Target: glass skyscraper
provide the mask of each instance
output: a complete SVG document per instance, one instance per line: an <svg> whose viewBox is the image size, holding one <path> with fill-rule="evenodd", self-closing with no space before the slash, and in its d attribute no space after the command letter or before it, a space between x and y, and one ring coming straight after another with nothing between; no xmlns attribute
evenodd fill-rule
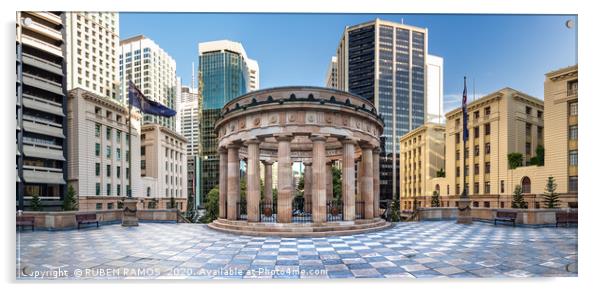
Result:
<svg viewBox="0 0 602 292"><path fill-rule="evenodd" d="M217 119L222 108L226 103L245 93L257 89L259 69L256 61L247 58L243 46L239 43L225 40L199 43L199 90L201 94L202 104L200 123L201 145L200 144L201 160L200 188L203 196L219 183L219 156L217 150L218 143L216 134L214 132L214 124Z"/></svg>
<svg viewBox="0 0 602 292"><path fill-rule="evenodd" d="M425 89L426 85L425 70L425 61L427 54L427 29L415 27L388 21L378 19L365 23L346 27L337 50L337 76L336 88L359 95L373 102L384 119L385 125L384 132L381 141L380 181L381 199L391 199L393 194L399 194L398 162L399 158L399 138L410 131L424 124L425 118Z"/></svg>

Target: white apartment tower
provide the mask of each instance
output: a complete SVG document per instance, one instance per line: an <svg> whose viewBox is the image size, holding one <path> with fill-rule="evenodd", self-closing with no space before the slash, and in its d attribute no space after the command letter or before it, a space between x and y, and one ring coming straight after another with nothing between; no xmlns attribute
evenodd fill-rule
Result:
<svg viewBox="0 0 602 292"><path fill-rule="evenodd" d="M177 132L185 137L188 141L186 152L187 156L199 155L199 144L200 140L199 129L199 96L197 90L186 86L181 86L181 98L179 102L179 110L178 115L180 122L179 121L180 126Z"/></svg>
<svg viewBox="0 0 602 292"><path fill-rule="evenodd" d="M120 99L119 92L119 84L117 62L117 57L119 41L119 17L117 12L65 12L67 83L67 89L81 88L103 97L108 97L116 100Z"/></svg>
<svg viewBox="0 0 602 292"><path fill-rule="evenodd" d="M325 82L325 86L329 88L337 88L337 80L338 76L337 71L338 66L337 65L337 56L332 56L326 73Z"/></svg>
<svg viewBox="0 0 602 292"><path fill-rule="evenodd" d="M259 67L257 61L256 61L252 59L247 59L248 73L248 82L249 90L247 91L254 91L259 89Z"/></svg>
<svg viewBox="0 0 602 292"><path fill-rule="evenodd" d="M121 40L118 57L119 57L119 76L121 83L122 102L127 102L126 94L127 90L127 85L130 80L141 90L146 97L162 104L172 109L176 109L177 90L176 69L176 61L152 40L142 35L138 35L133 37ZM166 127L174 131L176 127L176 121L175 117L161 117L150 115L144 115L143 124L155 123Z"/></svg>
<svg viewBox="0 0 602 292"><path fill-rule="evenodd" d="M427 63L427 89L426 112L426 123L435 123L440 124L444 123L445 116L443 105L443 91L444 61L442 57L428 54L426 59Z"/></svg>

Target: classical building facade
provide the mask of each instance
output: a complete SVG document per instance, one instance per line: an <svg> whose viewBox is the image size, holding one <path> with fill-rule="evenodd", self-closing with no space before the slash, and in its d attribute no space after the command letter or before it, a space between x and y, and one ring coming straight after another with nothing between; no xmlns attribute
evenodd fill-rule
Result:
<svg viewBox="0 0 602 292"><path fill-rule="evenodd" d="M200 125L201 159L200 190L201 194L206 194L218 184L219 166L219 155L217 151L217 138L214 132L214 124L217 119L222 108L226 103L243 94L258 89L259 85L259 68L257 62L248 58L241 43L225 40L198 43L199 62L199 93L202 97Z"/></svg>
<svg viewBox="0 0 602 292"><path fill-rule="evenodd" d="M28 209L30 200L35 195L40 197L44 210L56 210L61 208L63 196L66 191L67 167L66 161L68 136L66 115L67 107L64 52L64 12L16 12L16 180L16 198L18 210Z"/></svg>
<svg viewBox="0 0 602 292"><path fill-rule="evenodd" d="M70 138L68 145L68 183L73 186L78 197L80 211L117 209L122 199L131 191L132 197L141 197L142 190L140 183L140 113L133 109L131 119L132 125L130 137L129 133L128 108L119 101L84 89L77 88L69 91L68 106L68 133ZM131 154L131 165L128 161Z"/></svg>
<svg viewBox="0 0 602 292"><path fill-rule="evenodd" d="M119 54L119 75L121 95L123 102L127 102L126 94L128 81L131 81L138 87L147 98L158 102L170 108L175 109L177 100L176 62L171 56L152 40L142 35L138 35L120 41ZM176 117L163 117L151 115L143 115L143 124L152 123L163 125L171 130L175 130L176 126Z"/></svg>
<svg viewBox="0 0 602 292"><path fill-rule="evenodd" d="M300 221L305 223L320 224L336 221L380 220L379 195L379 177L378 156L383 123L372 104L359 96L332 89L309 87L283 87L257 91L240 97L226 104L222 110L215 127L219 142L220 164L219 220L211 226L219 228L230 221L241 220L252 222L262 222L295 223ZM260 197L259 168L260 163L270 164L278 161L278 192L275 203L269 196ZM333 161L342 161L342 199L338 202L328 195L328 171ZM305 191L302 197L295 198L292 166L295 161L305 163ZM246 160L247 187L245 196L241 198L240 181L240 159ZM356 176L355 165L357 160L363 173L356 178L362 182L357 192L355 185ZM264 177L272 177L267 172Z"/></svg>
<svg viewBox="0 0 602 292"><path fill-rule="evenodd" d="M140 145L140 161L142 193L145 208L152 209L176 208L184 212L187 208L188 199L187 176L188 172L187 168L186 147L187 142L186 138L164 126L156 124L145 124L141 126ZM176 205L172 206L172 199Z"/></svg>
<svg viewBox="0 0 602 292"><path fill-rule="evenodd" d="M67 89L81 88L100 96L118 100L120 99L117 58L119 43L119 14L115 12L65 12L65 19L67 74Z"/></svg>
<svg viewBox="0 0 602 292"><path fill-rule="evenodd" d="M400 202L400 206L402 210L411 210L414 206L414 198L431 195L436 191L440 193L441 189L434 186L430 183L432 179L440 176L444 176L445 162L445 125L427 123L400 138L400 181L401 185ZM421 200L415 203L420 204Z"/></svg>
<svg viewBox="0 0 602 292"><path fill-rule="evenodd" d="M426 104L428 37L428 29L377 19L369 22L346 27L337 49L336 59L336 88L359 95L373 103L385 121L385 127L382 139L382 148L380 161L381 171L381 190L385 199L391 199L393 195L399 194L399 138L410 131L419 127L426 121Z"/></svg>

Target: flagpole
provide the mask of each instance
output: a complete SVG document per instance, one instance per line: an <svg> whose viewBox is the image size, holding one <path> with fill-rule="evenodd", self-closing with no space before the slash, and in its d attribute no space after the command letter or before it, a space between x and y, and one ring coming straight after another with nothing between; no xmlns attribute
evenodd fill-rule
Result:
<svg viewBox="0 0 602 292"><path fill-rule="evenodd" d="M132 174L132 165L131 161L132 157L132 150L131 143L132 137L131 133L132 125L131 116L132 104L130 100L129 99L129 94L128 96L128 149L129 153L128 158L128 173L126 173L126 176L128 176L128 182L127 197L130 198L132 197L132 193L131 195L132 190L131 185L132 177L131 172Z"/></svg>
<svg viewBox="0 0 602 292"><path fill-rule="evenodd" d="M463 124L462 135L463 147L462 151L464 152L463 155L463 184L462 186L463 190L461 194L462 198L467 198L468 196L466 184L467 171L466 166L467 157L466 144L467 137L466 133L468 130L468 116L467 105L463 104L462 110L463 108ZM464 94L465 96L462 98L466 98L466 80L466 76L464 76Z"/></svg>

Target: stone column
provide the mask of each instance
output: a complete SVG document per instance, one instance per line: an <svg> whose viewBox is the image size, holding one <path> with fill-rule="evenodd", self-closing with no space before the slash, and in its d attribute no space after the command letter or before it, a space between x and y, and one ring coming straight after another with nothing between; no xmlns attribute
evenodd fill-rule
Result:
<svg viewBox="0 0 602 292"><path fill-rule="evenodd" d="M247 142L247 150L248 154L247 167L247 220L250 222L258 222L260 214L259 212L260 190L259 161L259 141L254 139Z"/></svg>
<svg viewBox="0 0 602 292"><path fill-rule="evenodd" d="M304 201L306 204L312 202L312 162L304 162Z"/></svg>
<svg viewBox="0 0 602 292"><path fill-rule="evenodd" d="M369 145L362 145L362 167L363 173L361 187L362 198L364 201L364 210L365 219L372 219L374 216L374 203L373 174L372 176L373 168L373 161L372 163L373 156L372 151L373 147Z"/></svg>
<svg viewBox="0 0 602 292"><path fill-rule="evenodd" d="M344 221L351 221L355 220L356 213L355 210L355 164L354 155L355 149L354 140L346 139L341 141L343 146L342 153L342 189L343 209Z"/></svg>
<svg viewBox="0 0 602 292"><path fill-rule="evenodd" d="M264 171L265 171L264 175L265 179L264 184L264 203L267 204L271 204L273 200L272 195L272 186L273 184L272 179L273 175L272 172L273 162L269 161L265 161L263 162L264 166Z"/></svg>
<svg viewBox="0 0 602 292"><path fill-rule="evenodd" d="M372 152L373 156L373 185L374 207L374 216L379 218L380 214L380 154L380 147L375 147Z"/></svg>
<svg viewBox="0 0 602 292"><path fill-rule="evenodd" d="M227 194L228 190L227 188L228 176L227 178L228 172L228 150L224 148L220 148L219 151L220 156L219 177L219 218L226 218L227 210Z"/></svg>
<svg viewBox="0 0 602 292"><path fill-rule="evenodd" d="M322 136L312 136L313 145L312 160L313 164L312 175L312 219L314 223L321 223L326 221L326 183L325 174L326 170L325 155L325 147L326 137Z"/></svg>
<svg viewBox="0 0 602 292"><path fill-rule="evenodd" d="M237 214L237 203L240 199L240 169L239 150L240 146L237 144L231 144L227 146L228 152L228 161L227 168L228 166L227 177L227 220L236 220Z"/></svg>
<svg viewBox="0 0 602 292"><path fill-rule="evenodd" d="M293 137L289 135L285 136L277 136L276 139L278 142L278 188L277 211L277 219L279 223L290 223L292 219L292 200L293 193L292 178L292 174L290 146Z"/></svg>
<svg viewBox="0 0 602 292"><path fill-rule="evenodd" d="M363 172L364 174L361 157L357 162L357 177L356 184L357 182L357 187L356 192L357 190L357 195L356 197L357 201L362 202L364 201L362 195L362 190Z"/></svg>
<svg viewBox="0 0 602 292"><path fill-rule="evenodd" d="M332 171L332 161L328 160L327 160L325 168L325 173L326 193L326 198L327 202L333 200L333 183L332 178L333 180Z"/></svg>

